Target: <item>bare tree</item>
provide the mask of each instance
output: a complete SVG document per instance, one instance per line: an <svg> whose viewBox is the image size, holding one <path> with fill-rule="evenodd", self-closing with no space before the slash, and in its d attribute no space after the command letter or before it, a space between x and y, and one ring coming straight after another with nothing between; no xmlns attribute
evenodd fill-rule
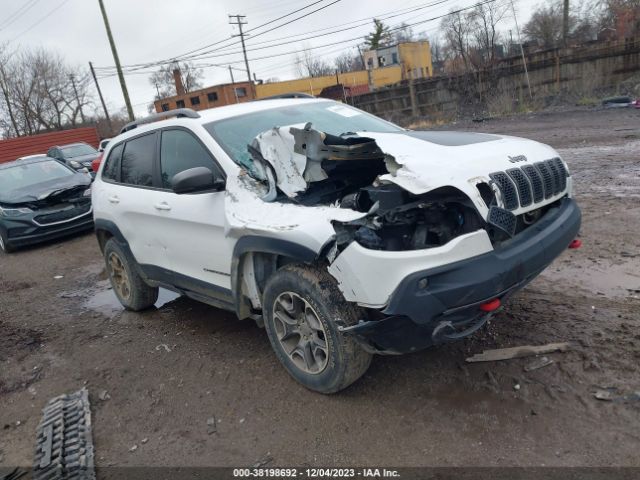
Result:
<svg viewBox="0 0 640 480"><path fill-rule="evenodd" d="M497 49L500 39L500 35L498 31L498 25L505 17L509 9L508 3L500 5L496 2L478 4L467 16L470 22L472 35L476 52L475 58L479 59L475 62L477 67L486 67L494 64L497 56Z"/></svg>
<svg viewBox="0 0 640 480"><path fill-rule="evenodd" d="M63 58L55 52L42 49L31 50L19 49L8 55L5 47L3 56L0 52L0 88L2 95L2 101L0 105L0 114L5 136L34 134L44 130L61 129L78 125L83 121L84 109L93 109L93 102L88 90L88 76L67 65Z"/></svg>
<svg viewBox="0 0 640 480"><path fill-rule="evenodd" d="M402 22L400 26L394 31L392 37L394 43L404 43L411 42L415 41L415 37L412 27L405 22Z"/></svg>
<svg viewBox="0 0 640 480"><path fill-rule="evenodd" d="M14 112L14 108L11 101L5 66L9 63L10 54L7 45L5 44L0 45L0 91L3 95L0 99L0 127L1 125L4 138L13 136L11 130L12 128L14 136L20 136L20 132Z"/></svg>
<svg viewBox="0 0 640 480"><path fill-rule="evenodd" d="M315 77L334 74L334 70L330 64L313 54L309 48L306 49L296 54L294 62L296 66L297 72L300 76L306 77L304 76Z"/></svg>
<svg viewBox="0 0 640 480"><path fill-rule="evenodd" d="M528 40L534 42L541 48L553 48L561 44L563 36L563 6L558 1L550 4L539 6L533 13L530 19L523 27L522 31ZM571 25L575 23L575 18L570 15L569 22L569 31L573 30Z"/></svg>
<svg viewBox="0 0 640 480"><path fill-rule="evenodd" d="M469 56L469 52L472 28L466 17L462 12L457 11L453 11L441 20L441 29L443 34L445 45L445 55L449 58L451 65L451 69L457 71L461 70L466 71L471 68L471 64Z"/></svg>
<svg viewBox="0 0 640 480"><path fill-rule="evenodd" d="M349 72L353 71L364 70L361 58L359 54L352 54L348 52L344 52L334 59L334 63L337 70L342 73L345 72Z"/></svg>
<svg viewBox="0 0 640 480"><path fill-rule="evenodd" d="M618 38L623 38L632 37L640 35L640 0L593 0L593 4L587 6L594 15L598 32L613 31Z"/></svg>
<svg viewBox="0 0 640 480"><path fill-rule="evenodd" d="M189 92L197 89L202 88L202 81L204 77L204 73L202 69L197 67L193 62L178 62L176 61L161 67L149 77L149 83L157 88L156 100L176 95L176 88L174 78L174 70L179 70L185 91Z"/></svg>

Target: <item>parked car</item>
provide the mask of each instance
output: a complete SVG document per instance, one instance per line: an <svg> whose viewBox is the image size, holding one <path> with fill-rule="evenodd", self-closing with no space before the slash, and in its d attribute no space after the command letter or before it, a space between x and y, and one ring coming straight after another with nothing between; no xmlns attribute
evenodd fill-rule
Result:
<svg viewBox="0 0 640 480"><path fill-rule="evenodd" d="M111 140L111 138L107 138L102 140L101 140L99 144L99 149L98 147L99 152L104 152L105 149L108 144Z"/></svg>
<svg viewBox="0 0 640 480"><path fill-rule="evenodd" d="M395 354L416 351L429 346L462 338L480 329L508 297L532 280L572 243L580 227L581 213L572 196L572 177L557 152L548 146L526 139L477 133L430 131L409 131L347 105L319 99L273 99L196 112L186 109L162 113L129 125L109 144L92 190L96 231L113 290L124 307L137 311L153 306L161 286L206 303L232 311L241 319L252 319L264 326L277 357L292 377L309 389L329 394L343 389L364 374L374 353Z"/></svg>
<svg viewBox="0 0 640 480"><path fill-rule="evenodd" d="M103 153L101 153L100 156L95 159L91 162L91 168L93 173L94 171L94 175L93 175L95 178L95 172L99 171L98 170L103 157Z"/></svg>
<svg viewBox="0 0 640 480"><path fill-rule="evenodd" d="M16 160L24 160L38 158L43 158L47 156L44 154L32 154L34 155L29 155L21 157L20 157Z"/></svg>
<svg viewBox="0 0 640 480"><path fill-rule="evenodd" d="M91 179L85 173L81 173L50 157L39 157L0 163L0 250L7 254L18 247L56 238L92 228L93 224L90 190Z"/></svg>
<svg viewBox="0 0 640 480"><path fill-rule="evenodd" d="M55 146L48 149L47 156L54 158L65 163L72 168L78 171L82 171L84 169L91 173L92 177L96 175L92 168L92 161L97 158L100 157L101 153L91 146L83 142L59 146Z"/></svg>

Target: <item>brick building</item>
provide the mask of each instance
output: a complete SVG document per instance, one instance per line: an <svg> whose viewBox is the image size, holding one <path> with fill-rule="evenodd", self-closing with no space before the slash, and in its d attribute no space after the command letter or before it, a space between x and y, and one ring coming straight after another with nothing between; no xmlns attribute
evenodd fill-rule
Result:
<svg viewBox="0 0 640 480"><path fill-rule="evenodd" d="M171 110L179 108L190 108L196 110L200 110L249 101L255 99L255 88L252 82L240 82L216 85L197 90L186 92L182 82L179 69L174 72L174 79L176 86L177 95L154 101L155 110L159 112Z"/></svg>

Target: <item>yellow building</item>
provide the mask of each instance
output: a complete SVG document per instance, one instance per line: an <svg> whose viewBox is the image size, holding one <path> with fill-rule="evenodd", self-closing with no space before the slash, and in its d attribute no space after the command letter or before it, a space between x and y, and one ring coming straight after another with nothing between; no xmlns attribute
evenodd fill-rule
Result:
<svg viewBox="0 0 640 480"><path fill-rule="evenodd" d="M318 77L311 77L256 85L256 98L261 98L293 92L305 93L316 96L326 87L341 84L347 86L368 85L371 90L385 86L394 84L406 79L417 78L427 78L433 75L433 69L429 42L425 41L403 43L365 52L363 56L367 70L365 70Z"/></svg>
<svg viewBox="0 0 640 480"><path fill-rule="evenodd" d="M402 79L408 79L427 78L433 76L433 69L429 42L425 41L409 42L382 47L376 50L365 51L363 55L365 64L367 70L373 70L385 68L395 65L400 65L402 72Z"/></svg>
<svg viewBox="0 0 640 480"><path fill-rule="evenodd" d="M256 98L263 98L271 96L294 92L306 93L311 95L318 96L324 88L338 84L346 86L367 85L371 88L375 88L396 83L402 81L402 71L399 65L385 68L377 69L370 71L364 70L317 77L308 77L299 79L260 84L256 85Z"/></svg>
<svg viewBox="0 0 640 480"><path fill-rule="evenodd" d="M318 77L312 77L254 85L248 82L212 86L196 91L186 93L178 70L173 72L178 95L154 101L157 112L178 108L190 107L197 110L284 94L295 92L306 93L318 97L323 89L339 84L345 87L364 87L365 91L395 84L403 80L430 77L433 73L429 43L425 41L402 43L364 52L363 57L367 70L342 73Z"/></svg>

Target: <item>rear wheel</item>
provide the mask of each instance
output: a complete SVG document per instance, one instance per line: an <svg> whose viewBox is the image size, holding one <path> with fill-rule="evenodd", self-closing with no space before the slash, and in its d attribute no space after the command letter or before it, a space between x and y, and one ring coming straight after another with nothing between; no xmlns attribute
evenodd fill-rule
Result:
<svg viewBox="0 0 640 480"><path fill-rule="evenodd" d="M323 393L333 393L348 387L365 373L371 362L371 354L362 349L355 339L340 332L338 327L353 325L361 318L360 309L345 301L335 282L326 269L292 265L278 270L269 280L265 288L263 311L265 319L265 325L272 347L280 361L292 377L309 389Z"/></svg>
<svg viewBox="0 0 640 480"><path fill-rule="evenodd" d="M141 276L136 271L133 264L118 243L114 239L110 239L105 243L104 252L107 272L114 291L121 304L127 309L135 311L143 310L152 306L157 301L159 289L156 287L151 287L145 283Z"/></svg>

